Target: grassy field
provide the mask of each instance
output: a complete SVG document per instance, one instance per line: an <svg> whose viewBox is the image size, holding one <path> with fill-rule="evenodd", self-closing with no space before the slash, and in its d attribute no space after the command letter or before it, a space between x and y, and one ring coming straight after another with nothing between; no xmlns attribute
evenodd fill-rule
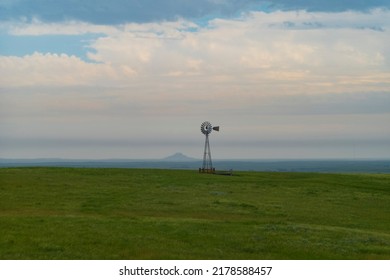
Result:
<svg viewBox="0 0 390 280"><path fill-rule="evenodd" d="M234 176L223 176L199 174L195 171L183 170L55 168L0 168L0 259L390 259L390 175L348 175L337 174L237 172Z"/></svg>

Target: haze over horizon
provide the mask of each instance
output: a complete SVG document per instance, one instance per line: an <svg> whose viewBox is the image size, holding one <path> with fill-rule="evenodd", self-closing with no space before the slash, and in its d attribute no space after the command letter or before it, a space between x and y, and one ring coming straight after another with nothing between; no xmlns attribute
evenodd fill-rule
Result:
<svg viewBox="0 0 390 280"><path fill-rule="evenodd" d="M41 157L7 158L1 157L0 162L5 164L15 162L25 163L52 162L89 162L87 161L96 162L126 162L149 161L153 162L158 161L187 162L201 162L203 155L191 156L178 152L177 153L166 155L162 157L136 158L123 157L105 158L88 158L54 157ZM368 161L372 162L375 161L383 161L385 162L390 161L390 158L383 157L381 158L353 158L331 157L316 158L312 157L291 158L253 158L255 157L249 158L216 158L212 157L213 162L227 161L248 162L267 162L272 161L279 162L288 161L300 162L298 161L328 162L347 161L351 162L355 161L359 161L363 162ZM177 157L175 156L181 154Z"/></svg>
<svg viewBox="0 0 390 280"><path fill-rule="evenodd" d="M0 0L0 158L57 158L90 159L120 158L155 159L179 152L194 158L202 158L204 138L200 131L200 124L206 120L221 127L221 132L211 132L210 141L213 159L243 159L390 158L390 0L363 1L211 0L187 1L128 1L76 0L54 1Z"/></svg>

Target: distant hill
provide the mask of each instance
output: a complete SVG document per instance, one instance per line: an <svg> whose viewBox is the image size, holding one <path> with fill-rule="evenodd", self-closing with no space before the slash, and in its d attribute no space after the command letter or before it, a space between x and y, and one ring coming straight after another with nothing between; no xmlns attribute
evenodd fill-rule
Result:
<svg viewBox="0 0 390 280"><path fill-rule="evenodd" d="M189 157L179 152L172 155L162 159L164 161L169 161L182 162L193 161L197 161L197 159Z"/></svg>

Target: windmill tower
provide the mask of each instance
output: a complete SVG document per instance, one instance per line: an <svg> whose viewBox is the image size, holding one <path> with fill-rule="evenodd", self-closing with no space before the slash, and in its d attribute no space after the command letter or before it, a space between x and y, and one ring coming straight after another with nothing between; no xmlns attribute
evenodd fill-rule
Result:
<svg viewBox="0 0 390 280"><path fill-rule="evenodd" d="M198 169L200 173L215 173L215 168L213 168L212 163L211 153L209 141L209 134L213 131L211 130L219 131L219 126L213 127L212 126L210 122L206 121L201 124L201 131L205 136L205 142L203 159L203 163L202 168Z"/></svg>

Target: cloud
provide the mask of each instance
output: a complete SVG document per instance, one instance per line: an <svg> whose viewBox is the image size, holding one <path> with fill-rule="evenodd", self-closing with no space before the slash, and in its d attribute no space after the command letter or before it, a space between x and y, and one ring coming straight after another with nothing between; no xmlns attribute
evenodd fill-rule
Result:
<svg viewBox="0 0 390 280"><path fill-rule="evenodd" d="M29 36L52 35L79 35L91 33L98 34L107 34L115 32L118 28L114 26L105 25L93 24L85 22L73 20L69 20L64 22L44 22L34 17L30 21L25 20L21 20L17 22L10 21L4 22L0 24L1 29L6 30L9 34L17 36Z"/></svg>
<svg viewBox="0 0 390 280"><path fill-rule="evenodd" d="M223 92L224 96L237 98L235 92L247 92L247 96L268 94L270 92L283 92L291 94L366 91L382 91L388 89L389 83L390 59L387 51L390 44L389 34L390 18L388 10L374 10L369 13L345 12L340 13L280 12L271 13L255 12L233 19L215 19L210 21L208 26L202 27L192 22L184 20L157 23L125 24L114 27L86 24L79 24L72 22L61 24L47 24L37 21L30 24L20 25L10 29L14 34L39 36L45 34L77 34L92 32L102 33L102 35L88 41L86 57L97 63L86 62L74 56L63 54L37 53L21 57L1 57L2 87L22 85L58 85L99 84L142 87L151 88L154 83L156 91L162 91L162 84L167 88L167 92L176 92L185 88L192 93L192 85L202 92L213 92L217 96ZM321 28L309 26L308 22L320 22ZM376 26L384 31L379 31L363 26ZM286 27L283 22L293 23Z"/></svg>
<svg viewBox="0 0 390 280"><path fill-rule="evenodd" d="M326 1L318 0L298 0L294 1L284 0L271 0L270 3L275 6L287 10L302 10L302 9L310 11L319 11L336 12L352 10L359 11L367 11L373 8L378 7L390 7L390 2L387 0L358 1L350 1L346 0L342 1L338 0L330 0Z"/></svg>
<svg viewBox="0 0 390 280"><path fill-rule="evenodd" d="M65 54L53 54L49 53L45 54L35 53L34 54L21 57L10 56L12 57L0 56L0 71L1 75L0 80L2 87L25 87L56 86L61 87L65 86L86 85L93 84L98 85L102 83L105 85L114 83L119 80L122 80L134 74L131 68L123 66L115 68L107 64L98 64L88 63L75 56L69 56Z"/></svg>
<svg viewBox="0 0 390 280"><path fill-rule="evenodd" d="M101 63L119 65L128 72L153 73L165 76L181 76L198 74L209 75L218 74L221 80L232 74L227 72L238 70L247 75L261 76L252 78L293 81L301 80L305 77L317 75L321 79L310 81L314 85L332 85L332 81L322 81L323 76L333 73L334 79L345 78L345 83L356 83L354 75L361 70L367 72L361 81L375 78L376 73L370 75L368 70L388 69L389 61L386 50L389 45L388 35L390 23L389 11L377 9L369 13L345 12L340 13L280 12L271 13L253 12L234 19L212 19L207 26L202 27L190 21L183 20L155 23L135 23L112 26L97 25L72 21L64 23L46 23L36 20L30 23L21 23L14 25L2 25L13 35L22 36L62 35L66 36L93 33L98 35L78 48L90 52L82 56ZM353 80L348 82L345 73L349 73ZM58 41L58 37L53 37L53 45ZM50 37L46 37L45 42L50 43ZM339 71L334 73L334 66ZM383 79L387 78L385 73Z"/></svg>
<svg viewBox="0 0 390 280"><path fill-rule="evenodd" d="M76 154L82 151L89 139L99 139L105 143L121 143L127 138L137 151L138 143L149 143L150 151L158 151L154 146L158 141L147 142L148 139L157 139L164 143L173 142L172 147L178 147L177 143L192 143L201 137L198 124L207 119L224 128L223 132L213 140L226 148L251 143L251 149L258 143L283 139L287 141L334 139L351 143L354 138L373 143L378 139L383 142L390 138L388 127L389 117L390 60L388 50L390 45L389 26L389 10L378 9L363 13L349 11L334 13L299 11L256 12L246 13L232 19L222 18L210 19L206 25L183 19L168 21L141 23L127 23L111 26L74 21L50 23L37 20L18 23L3 23L3 27L14 36L52 37L92 34L99 34L85 43L88 61L67 53L35 52L21 56L0 56L0 119L1 139L9 139L8 145L12 146L13 139L29 139L38 142L42 139L52 139L53 146L50 153L54 153L57 138L59 151L62 143L68 143L65 149L79 145ZM116 148L114 155L122 155L130 146L125 144L123 149ZM97 146L84 153L92 155ZM248 148L246 152L251 156L255 154ZM142 154L141 150L130 153Z"/></svg>

